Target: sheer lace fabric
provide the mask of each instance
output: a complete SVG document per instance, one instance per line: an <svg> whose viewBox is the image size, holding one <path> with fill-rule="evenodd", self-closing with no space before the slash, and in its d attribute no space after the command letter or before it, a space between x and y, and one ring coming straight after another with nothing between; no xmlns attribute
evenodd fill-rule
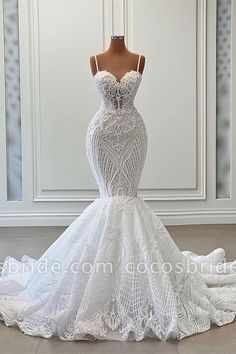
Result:
<svg viewBox="0 0 236 354"><path fill-rule="evenodd" d="M134 71L128 72L122 79L120 83L107 71L96 73L95 81L102 100L102 105L91 121L88 128L86 141L87 149L86 149L89 162L98 184L101 197L118 195L137 196L137 190L146 155L147 145L147 134L145 126L141 116L133 104L135 95L141 79L141 73Z"/></svg>
<svg viewBox="0 0 236 354"><path fill-rule="evenodd" d="M87 157L99 187L100 194L46 251L37 261L25 255L20 262L11 257L6 257L0 279L0 317L8 326L18 326L25 334L41 336L47 338L55 335L64 340L89 340L102 339L123 341L128 340L139 341L146 337L151 337L159 340L178 339L208 330L212 322L221 326L234 320L236 311L236 271L232 267L236 262L224 263L224 250L219 248L206 255L197 255L190 251L180 251L160 219L143 199L137 196L137 188L145 161L147 145L147 132L141 116L134 105L134 99L141 80L141 74L135 71L130 71L119 81L108 71L98 71L94 78L102 102L101 106L89 123L86 139ZM47 272L40 271L40 265L46 265ZM56 264L60 264L58 272L52 267ZM194 273L189 265L195 265ZM14 272L14 265L18 267L18 271Z"/></svg>

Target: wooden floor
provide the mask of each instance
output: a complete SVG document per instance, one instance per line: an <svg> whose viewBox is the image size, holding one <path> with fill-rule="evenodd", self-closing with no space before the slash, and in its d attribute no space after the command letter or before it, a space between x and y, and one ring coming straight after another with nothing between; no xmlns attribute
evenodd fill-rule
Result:
<svg viewBox="0 0 236 354"><path fill-rule="evenodd" d="M88 354L175 354L236 354L236 323L234 322L219 328L213 324L211 329L203 333L194 335L177 342L161 342L157 340L145 340L138 342L126 342L104 341L90 343L85 341L65 342L60 340L55 337L47 339L29 336L21 332L15 327L7 327L0 323L0 354Z"/></svg>
<svg viewBox="0 0 236 354"><path fill-rule="evenodd" d="M88 342L84 341L70 342L64 342L55 337L47 339L25 335L16 327L7 327L0 320L0 354L86 354L163 354L167 353L192 354L217 354L236 354L236 319L235 321L222 327L213 324L209 330L203 333L190 336L185 338L180 341L172 341L162 342L158 340L144 340L140 342L124 342L108 341ZM227 260L231 260L236 259L236 225L231 224L227 225L204 225L168 226L167 228L176 243L181 250L190 250L199 254L206 254L216 248L221 247L225 249ZM3 261L6 256L10 255L20 259L23 254L27 254L33 257L38 258L46 249L63 231L67 227L30 227L22 228L0 228L0 261Z"/></svg>

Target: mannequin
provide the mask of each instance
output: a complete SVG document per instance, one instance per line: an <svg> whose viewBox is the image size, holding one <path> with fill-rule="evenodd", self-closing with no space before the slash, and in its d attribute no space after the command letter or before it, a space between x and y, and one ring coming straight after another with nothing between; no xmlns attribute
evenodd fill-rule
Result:
<svg viewBox="0 0 236 354"><path fill-rule="evenodd" d="M103 52L96 55L98 63L99 70L106 70L113 74L116 78L118 83L126 73L131 70L136 70L139 54L129 51L126 46L124 40L124 36L118 36L112 35L111 38L110 44L107 50ZM95 57L94 55L90 57L90 63L92 74L95 75L97 71ZM144 68L145 62L145 58L142 54L140 58L139 71L142 75Z"/></svg>

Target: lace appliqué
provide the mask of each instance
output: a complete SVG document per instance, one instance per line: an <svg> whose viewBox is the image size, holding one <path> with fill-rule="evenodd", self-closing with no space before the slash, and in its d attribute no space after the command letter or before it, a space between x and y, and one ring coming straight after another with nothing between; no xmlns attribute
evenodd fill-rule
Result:
<svg viewBox="0 0 236 354"><path fill-rule="evenodd" d="M112 74L106 71L97 72L95 82L102 99L102 105L92 119L88 127L86 139L86 150L88 159L93 173L98 184L101 197L126 195L127 196L137 196L137 190L138 184L145 161L147 148L147 133L145 125L141 116L134 106L134 98L141 80L141 73L134 71L129 71L119 83Z"/></svg>

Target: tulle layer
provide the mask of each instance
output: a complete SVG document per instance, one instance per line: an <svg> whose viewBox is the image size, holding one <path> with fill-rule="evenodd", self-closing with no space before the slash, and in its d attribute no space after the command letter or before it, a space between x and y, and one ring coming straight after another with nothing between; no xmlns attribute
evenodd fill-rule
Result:
<svg viewBox="0 0 236 354"><path fill-rule="evenodd" d="M159 217L154 214L146 202L138 197L120 197L98 198L86 208L83 212L46 251L37 261L24 254L20 262L8 256L4 263L0 279L0 318L9 326L18 326L25 334L49 338L54 335L63 340L91 340L102 339L123 341L130 340L139 341L146 337L155 338L160 340L177 339L208 330L212 322L221 326L234 320L236 311L236 262L224 262L224 250L220 248L205 256L195 254L189 251L180 251Z"/></svg>

